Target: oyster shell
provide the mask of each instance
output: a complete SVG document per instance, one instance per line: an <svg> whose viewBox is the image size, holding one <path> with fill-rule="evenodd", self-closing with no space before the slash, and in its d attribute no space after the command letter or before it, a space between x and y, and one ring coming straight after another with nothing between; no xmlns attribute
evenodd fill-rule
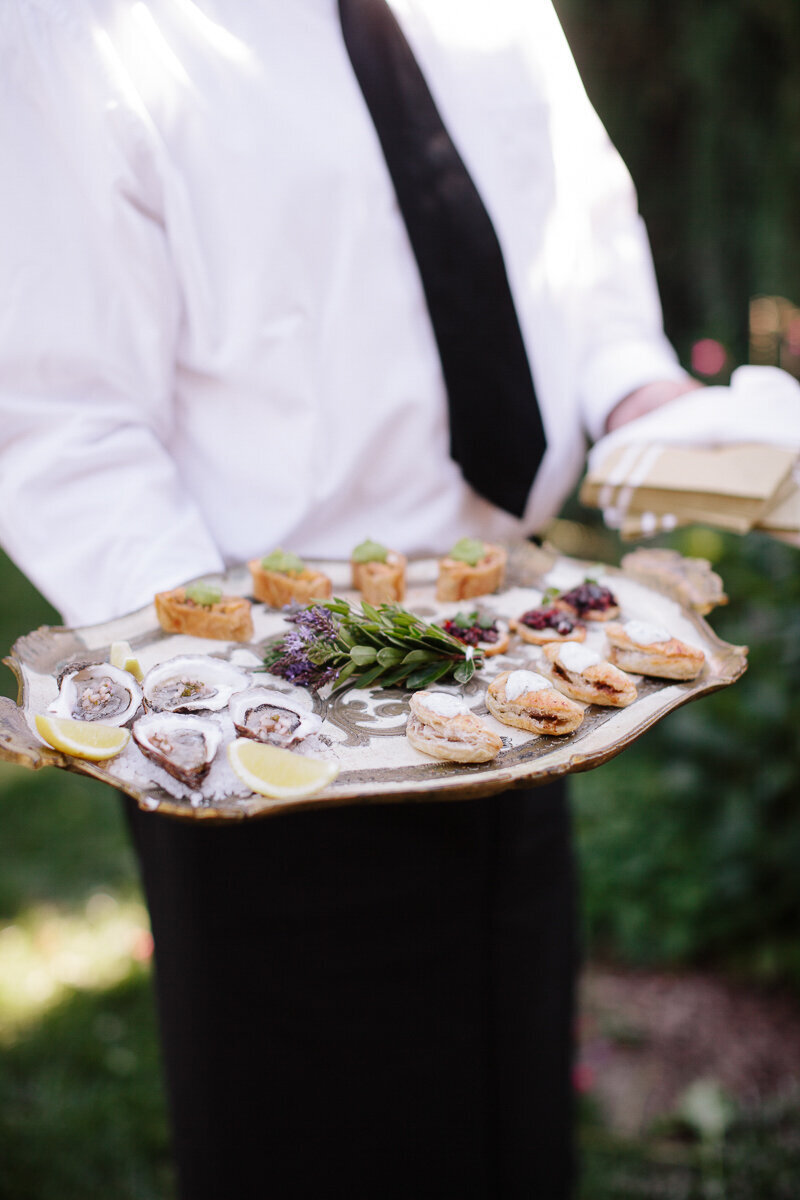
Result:
<svg viewBox="0 0 800 1200"><path fill-rule="evenodd" d="M229 712L238 734L281 747L288 748L321 728L322 722L318 716L302 707L284 693L256 686L237 693L230 698Z"/></svg>
<svg viewBox="0 0 800 1200"><path fill-rule="evenodd" d="M185 785L196 788L207 774L221 741L221 732L217 724L212 720L189 715L161 712L153 712L139 718L132 727L133 737L143 754Z"/></svg>
<svg viewBox="0 0 800 1200"><path fill-rule="evenodd" d="M211 656L177 656L152 668L143 679L142 689L146 708L151 711L162 711L182 713L217 712L227 707L230 698L234 693L246 689L250 683L250 675L226 662Z"/></svg>
<svg viewBox="0 0 800 1200"><path fill-rule="evenodd" d="M59 695L49 711L58 716L79 720L96 721L111 725L122 726L132 720L142 704L142 690L132 674L107 663L89 664L82 663L62 672L59 678Z"/></svg>

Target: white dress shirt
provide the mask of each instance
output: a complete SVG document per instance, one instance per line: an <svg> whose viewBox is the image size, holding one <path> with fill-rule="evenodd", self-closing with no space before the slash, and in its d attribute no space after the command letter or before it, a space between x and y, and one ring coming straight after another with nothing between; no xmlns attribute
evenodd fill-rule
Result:
<svg viewBox="0 0 800 1200"><path fill-rule="evenodd" d="M146 603L156 590L280 546L311 556L343 556L368 535L412 555L446 550L458 536L506 537L537 531L557 511L583 466L586 434L596 439L611 408L627 393L650 380L684 377L664 336L649 252L629 177L590 107L549 0L391 0L445 120L495 222L533 369L549 447L521 522L493 508L470 489L449 457L446 395L415 262L371 121L342 42L334 0L2 0L0 15L0 542L69 623L98 621Z"/></svg>

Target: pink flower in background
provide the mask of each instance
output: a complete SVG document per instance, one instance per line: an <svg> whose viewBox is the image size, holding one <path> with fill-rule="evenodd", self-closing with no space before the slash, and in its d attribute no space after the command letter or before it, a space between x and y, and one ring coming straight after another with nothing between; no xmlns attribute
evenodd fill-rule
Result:
<svg viewBox="0 0 800 1200"><path fill-rule="evenodd" d="M131 950L131 957L138 962L147 962L152 958L154 946L151 931L144 929L139 929L134 934Z"/></svg>
<svg viewBox="0 0 800 1200"><path fill-rule="evenodd" d="M572 1076L574 1090L580 1094L585 1094L591 1091L594 1085L595 1079L595 1073L593 1067L587 1063L580 1062L574 1066Z"/></svg>
<svg viewBox="0 0 800 1200"><path fill-rule="evenodd" d="M708 338L697 341L691 348L691 368L694 373L708 377L717 375L723 370L727 362L727 351L721 343L713 339Z"/></svg>

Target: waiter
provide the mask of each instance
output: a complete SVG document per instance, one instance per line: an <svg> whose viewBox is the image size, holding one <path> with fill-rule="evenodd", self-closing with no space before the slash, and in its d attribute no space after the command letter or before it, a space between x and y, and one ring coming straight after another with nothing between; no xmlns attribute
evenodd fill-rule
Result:
<svg viewBox="0 0 800 1200"><path fill-rule="evenodd" d="M7 169L0 190L0 275L7 284L0 333L0 535L7 551L70 623L89 624L138 608L160 590L283 545L306 556L345 556L368 532L409 555L444 552L461 535L497 540L535 534L556 512L581 471L586 440L692 387L665 339L647 244L628 176L589 105L548 0L137 0L6 0L0 16L0 136ZM569 1072L575 951L568 821L560 787L478 801L335 809L216 829L129 811L153 920L164 1055L182 1200L227 1197L565 1198L571 1180Z"/></svg>

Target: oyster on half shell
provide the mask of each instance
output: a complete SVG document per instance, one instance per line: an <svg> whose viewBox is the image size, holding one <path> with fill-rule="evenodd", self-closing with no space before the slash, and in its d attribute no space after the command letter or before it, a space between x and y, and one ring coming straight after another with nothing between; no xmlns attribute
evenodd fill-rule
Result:
<svg viewBox="0 0 800 1200"><path fill-rule="evenodd" d="M142 686L145 705L148 710L182 713L218 712L226 708L232 695L248 687L251 681L249 675L238 668L218 658L198 655L194 656L180 656L167 660L152 668L144 678Z"/></svg>
<svg viewBox="0 0 800 1200"><path fill-rule="evenodd" d="M58 716L77 720L96 721L111 725L121 726L132 720L142 704L142 690L133 675L129 672L106 663L76 665L63 671L59 679L59 694L49 711Z"/></svg>
<svg viewBox="0 0 800 1200"><path fill-rule="evenodd" d="M253 687L232 695L229 704L229 713L239 735L285 748L290 747L321 728L322 722L320 717L302 707L285 694L263 687Z"/></svg>
<svg viewBox="0 0 800 1200"><path fill-rule="evenodd" d="M215 721L205 718L175 713L153 712L139 718L132 727L133 738L144 755L179 781L190 787L198 787L208 772L221 741L221 732Z"/></svg>

